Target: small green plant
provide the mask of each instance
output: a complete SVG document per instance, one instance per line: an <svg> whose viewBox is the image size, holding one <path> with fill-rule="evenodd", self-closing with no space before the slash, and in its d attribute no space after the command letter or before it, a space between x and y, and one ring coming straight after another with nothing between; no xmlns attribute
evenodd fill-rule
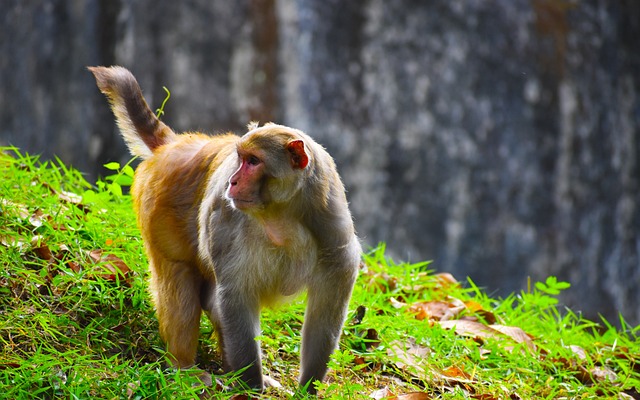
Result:
<svg viewBox="0 0 640 400"><path fill-rule="evenodd" d="M545 282L536 282L535 285L536 289L547 294L551 296L558 296L560 293L562 291L570 288L570 283L561 281L558 281L556 277L550 275ZM557 304L557 300L554 298L553 304Z"/></svg>
<svg viewBox="0 0 640 400"><path fill-rule="evenodd" d="M114 174L106 176L103 181L99 180L96 184L98 189L109 192L116 198L123 198L123 187L129 187L133 184L134 171L131 165L131 163L137 159L134 156L128 163L121 167L118 162L111 162L104 165L105 168L115 172ZM83 196L91 196L95 195L95 192L88 190L84 192Z"/></svg>
<svg viewBox="0 0 640 400"><path fill-rule="evenodd" d="M163 85L163 89L166 93L166 96L161 105L156 111L156 116L159 118L164 115L164 110L165 106L169 99L171 94L170 95L170 91L164 86Z"/></svg>

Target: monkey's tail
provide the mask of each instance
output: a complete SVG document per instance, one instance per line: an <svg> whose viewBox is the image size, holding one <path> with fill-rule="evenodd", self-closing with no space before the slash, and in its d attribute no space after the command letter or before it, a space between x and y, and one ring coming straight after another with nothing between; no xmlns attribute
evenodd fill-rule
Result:
<svg viewBox="0 0 640 400"><path fill-rule="evenodd" d="M174 140L177 136L171 129L156 117L149 107L142 95L141 89L135 78L127 69L117 66L111 67L88 67L95 77L99 88L108 98L119 128L128 146L131 153L145 159L151 156L155 149Z"/></svg>

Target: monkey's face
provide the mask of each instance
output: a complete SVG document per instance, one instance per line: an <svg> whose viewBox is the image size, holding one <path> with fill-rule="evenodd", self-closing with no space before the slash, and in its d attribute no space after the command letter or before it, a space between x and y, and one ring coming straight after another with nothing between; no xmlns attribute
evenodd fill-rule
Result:
<svg viewBox="0 0 640 400"><path fill-rule="evenodd" d="M240 166L229 179L226 193L226 197L234 208L245 211L263 206L265 201L261 188L264 184L266 176L265 171L266 168L264 160L260 153L252 152L245 152L239 148L238 155Z"/></svg>
<svg viewBox="0 0 640 400"><path fill-rule="evenodd" d="M233 207L245 212L256 212L265 211L271 204L285 205L292 200L302 185L307 167L310 160L310 154L303 140L296 134L282 130L280 126L269 125L250 132L245 135L237 148L238 168L229 178L225 195Z"/></svg>

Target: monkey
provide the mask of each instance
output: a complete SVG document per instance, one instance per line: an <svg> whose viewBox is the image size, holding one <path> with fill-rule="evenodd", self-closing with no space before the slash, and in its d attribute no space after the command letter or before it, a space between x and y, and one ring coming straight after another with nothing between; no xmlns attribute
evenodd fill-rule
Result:
<svg viewBox="0 0 640 400"><path fill-rule="evenodd" d="M240 379L251 389L264 390L260 344L256 338L261 332L259 316L262 308L275 305L304 290L308 295L301 336L299 385L312 393L317 392L313 382L325 379L328 360L338 344L359 267L362 250L348 205L345 190L334 161L325 149L303 131L273 123L249 123L247 132L241 136L230 133L211 135L195 132L176 133L151 111L133 74L123 67L90 67L99 89L108 99L120 131L131 153L143 160L136 169L131 194L150 269L149 287L159 324L160 337L165 342L170 361L177 369L195 366L200 319L203 312L209 317L219 338L224 370L241 372Z"/></svg>

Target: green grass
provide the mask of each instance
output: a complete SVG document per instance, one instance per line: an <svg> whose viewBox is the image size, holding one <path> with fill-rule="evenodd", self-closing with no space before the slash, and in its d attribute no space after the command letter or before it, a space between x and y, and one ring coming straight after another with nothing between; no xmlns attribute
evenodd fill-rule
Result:
<svg viewBox="0 0 640 400"><path fill-rule="evenodd" d="M57 162L40 162L11 148L3 148L0 159L0 398L110 398L228 398L231 393L242 393L241 389L203 388L197 370L177 371L167 368L154 314L146 289L146 262L129 197L121 189L131 183L132 168L109 164L115 175L91 185L78 172ZM557 304L556 295L569 285L551 278L534 284L529 290L500 299L492 298L471 282L458 283L450 275L434 273L438 265L396 263L386 257L383 244L364 256L365 266L356 285L341 343L331 362L331 373L319 389L323 398L555 399L560 398L640 398L639 327L629 327L622 318L618 329L604 321L589 321ZM295 391L304 303L303 296L289 305L263 312L263 352L265 372L282 383L286 390L268 389L263 398L287 398ZM211 325L203 317L199 366L215 375L224 386L232 386L233 376L223 376Z"/></svg>

